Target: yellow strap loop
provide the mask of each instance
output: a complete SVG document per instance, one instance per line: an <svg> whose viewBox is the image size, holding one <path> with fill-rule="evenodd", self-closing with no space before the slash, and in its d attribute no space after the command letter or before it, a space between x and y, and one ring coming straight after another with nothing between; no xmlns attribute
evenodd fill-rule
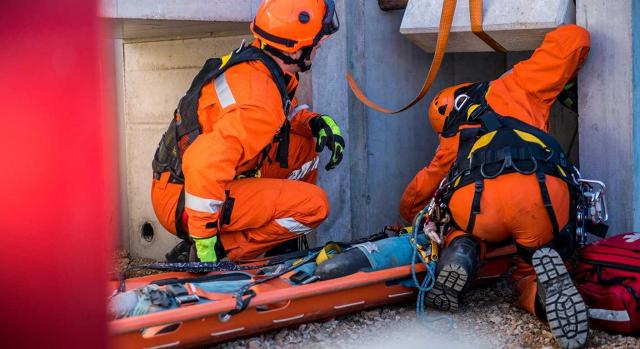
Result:
<svg viewBox="0 0 640 349"><path fill-rule="evenodd" d="M470 159L475 151L490 144L497 132L498 131L492 131L480 137L474 144L468 156L467 155L467 159Z"/></svg>
<svg viewBox="0 0 640 349"><path fill-rule="evenodd" d="M319 265L334 257L338 254L342 252L341 248L338 244L334 243L329 243L321 250L316 258L316 264Z"/></svg>
<svg viewBox="0 0 640 349"><path fill-rule="evenodd" d="M530 133L514 129L514 132L524 141L536 144L540 146L546 150L548 148L546 144L541 140L537 137Z"/></svg>

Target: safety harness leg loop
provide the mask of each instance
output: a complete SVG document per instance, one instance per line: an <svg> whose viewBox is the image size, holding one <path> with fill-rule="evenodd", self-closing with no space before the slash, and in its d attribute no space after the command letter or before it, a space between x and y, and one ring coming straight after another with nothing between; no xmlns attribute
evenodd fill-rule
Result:
<svg viewBox="0 0 640 349"><path fill-rule="evenodd" d="M559 232L559 227L556 215L555 214L546 183L546 174L542 171L537 171L536 174L537 180L539 184L541 194L543 203L546 209L551 222L553 229L553 233L555 237Z"/></svg>

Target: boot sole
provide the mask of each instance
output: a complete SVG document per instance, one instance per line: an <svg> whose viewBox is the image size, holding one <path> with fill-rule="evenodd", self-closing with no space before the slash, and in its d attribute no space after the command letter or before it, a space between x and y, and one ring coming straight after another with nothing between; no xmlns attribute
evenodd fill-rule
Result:
<svg viewBox="0 0 640 349"><path fill-rule="evenodd" d="M555 250L548 248L542 248L533 253L532 264L536 273L539 287L543 289L545 297L545 309L550 328L558 343L562 348L569 349L579 348L585 345L589 334L589 327L588 310L581 296L578 292L565 267L563 260Z"/></svg>
<svg viewBox="0 0 640 349"><path fill-rule="evenodd" d="M457 311L460 306L460 295L468 279L468 274L460 265L450 264L444 266L437 278L433 289L426 294L425 301L427 305L436 309L444 311Z"/></svg>

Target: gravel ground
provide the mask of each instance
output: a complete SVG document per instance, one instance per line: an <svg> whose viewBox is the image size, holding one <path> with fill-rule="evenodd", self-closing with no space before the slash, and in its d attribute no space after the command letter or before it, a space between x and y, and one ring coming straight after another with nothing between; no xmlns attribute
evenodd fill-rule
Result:
<svg viewBox="0 0 640 349"><path fill-rule="evenodd" d="M472 291L467 297L461 310L456 314L442 313L427 309L430 322L416 319L414 304L394 306L357 313L322 322L309 323L215 346L210 349L237 349L241 348L258 349L289 349L300 348L323 349L327 348L368 349L394 348L398 349L429 348L435 345L446 345L447 349L470 348L555 348L553 337L548 326L517 306L517 296L508 281L502 281L495 285ZM609 334L599 331L592 331L587 348L640 348L640 338ZM136 265L152 262L149 260L132 258L125 252L121 252L116 256L115 271L125 265ZM148 271L134 270L128 275L135 276L153 274Z"/></svg>

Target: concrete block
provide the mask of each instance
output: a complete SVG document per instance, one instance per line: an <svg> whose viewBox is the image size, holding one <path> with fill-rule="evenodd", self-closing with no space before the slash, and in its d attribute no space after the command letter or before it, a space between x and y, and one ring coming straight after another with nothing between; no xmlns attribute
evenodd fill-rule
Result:
<svg viewBox="0 0 640 349"><path fill-rule="evenodd" d="M572 0L485 0L483 13L484 19L484 30L493 38L509 51L522 51L536 49L546 33L561 24L575 23L575 8ZM438 33L443 0L410 0L399 31L427 52L434 52ZM469 16L469 5L467 1L458 1L447 48L447 52L472 52L493 51L490 47L472 33Z"/></svg>
<svg viewBox="0 0 640 349"><path fill-rule="evenodd" d="M127 119L129 123L169 123L179 100L188 88L191 81L198 71L197 69L181 69L177 70L155 71L140 71L128 73L125 83L126 95L127 100L126 107ZM172 88L167 88L167 86L172 86Z"/></svg>
<svg viewBox="0 0 640 349"><path fill-rule="evenodd" d="M113 36L117 38L125 39L129 41L155 41L164 40L185 39L203 37L221 37L251 34L248 22L224 22L181 20L132 19L115 19L111 21L113 26Z"/></svg>
<svg viewBox="0 0 640 349"><path fill-rule="evenodd" d="M252 41L252 36L235 36L233 37L192 39L186 40L171 40L152 42L131 43L125 44L125 54L127 58L126 72L139 71L182 69L188 68L199 69L208 58L221 56L226 54L239 47L244 39L248 43Z"/></svg>
<svg viewBox="0 0 640 349"><path fill-rule="evenodd" d="M119 74L122 78L119 98L123 99L122 104L121 140L123 169L124 204L126 221L123 246L128 249L135 255L158 259L164 258L164 254L177 243L177 239L171 234L165 231L157 221L150 201L151 177L151 162L158 143L169 123L176 105L207 58L224 55L237 48L246 36L235 37L124 43L120 54L123 58ZM298 95L302 103L311 103L311 73L303 74ZM154 231L154 238L150 241L142 239L141 230L144 223L149 223Z"/></svg>
<svg viewBox="0 0 640 349"><path fill-rule="evenodd" d="M634 160L634 148L638 148L638 134L634 132L634 104L633 65L632 23L635 19L632 13L632 1L583 0L578 2L578 23L590 31L591 41L590 55L579 74L580 146L580 163L583 176L602 180L607 184L610 215L610 234L618 234L639 227L638 222L634 222L634 214L639 209L640 193L634 191L634 181L638 180L633 171L638 165Z"/></svg>
<svg viewBox="0 0 640 349"><path fill-rule="evenodd" d="M106 16L112 15L113 2L117 8L115 18L148 19L181 20L193 20L227 22L248 22L252 20L253 9L260 0L150 0L111 0L105 5L103 5L103 9L112 11L104 11L101 15Z"/></svg>
<svg viewBox="0 0 640 349"><path fill-rule="evenodd" d="M149 258L162 259L165 253L171 249L178 241L174 236L162 228L155 215L151 203L150 194L152 173L151 164L158 140L166 129L166 125L162 124L154 125L140 125L134 124L126 127L126 140L127 153L126 157L127 171L128 207L129 224L128 228L129 244L129 250L135 255ZM141 234L144 223L149 223L153 229L153 238L149 241L145 240Z"/></svg>

